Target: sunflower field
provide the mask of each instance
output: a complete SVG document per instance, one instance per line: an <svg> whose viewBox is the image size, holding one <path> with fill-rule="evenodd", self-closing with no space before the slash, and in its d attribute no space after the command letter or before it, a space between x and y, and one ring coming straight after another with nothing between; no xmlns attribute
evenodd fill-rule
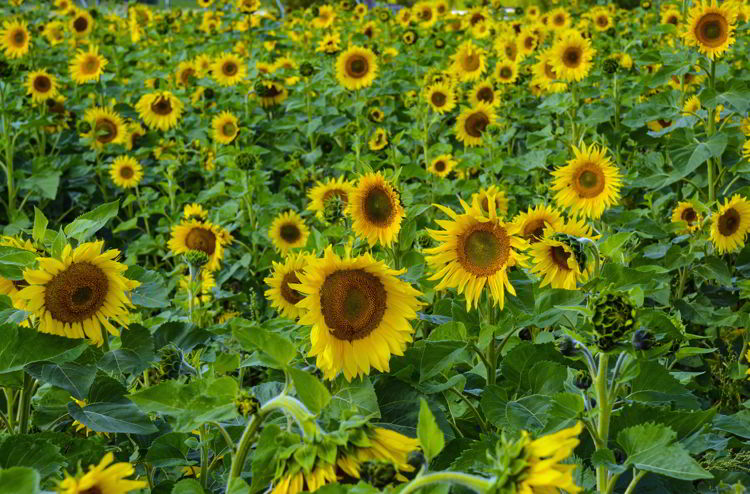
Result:
<svg viewBox="0 0 750 494"><path fill-rule="evenodd" d="M745 493L750 485L750 110L750 4L745 0L672 0L472 1L424 0L407 6L336 1L186 0L167 6L105 0L1 0L0 28L0 494L526 494Z"/></svg>

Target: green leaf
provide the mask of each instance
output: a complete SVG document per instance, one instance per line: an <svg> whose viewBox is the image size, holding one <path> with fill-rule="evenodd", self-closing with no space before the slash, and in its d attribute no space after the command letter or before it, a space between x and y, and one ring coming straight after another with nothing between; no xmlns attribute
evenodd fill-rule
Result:
<svg viewBox="0 0 750 494"><path fill-rule="evenodd" d="M60 448L47 440L34 434L29 435L22 435L6 436L0 440L0 468L5 469L15 467L30 467L38 471L42 481L50 476L58 476L63 466L67 465L65 457L60 454Z"/></svg>
<svg viewBox="0 0 750 494"><path fill-rule="evenodd" d="M27 250L9 246L0 246L0 276L13 280L18 280L22 279L22 273L25 268L31 266L35 261L37 257L36 253Z"/></svg>
<svg viewBox="0 0 750 494"><path fill-rule="evenodd" d="M32 363L25 366L25 371L42 382L47 383L65 390L78 399L82 400L86 398L96 376L96 367L92 365L88 366L70 362L59 364L47 361Z"/></svg>
<svg viewBox="0 0 750 494"><path fill-rule="evenodd" d="M204 494L204 491L200 483L196 479L186 478L188 479L183 479L176 483L172 489L170 494Z"/></svg>
<svg viewBox="0 0 750 494"><path fill-rule="evenodd" d="M136 405L125 399L114 402L99 402L90 404L82 408L72 401L68 405L68 411L73 418L96 432L142 434L151 434L158 431L145 414L140 411Z"/></svg>
<svg viewBox="0 0 750 494"><path fill-rule="evenodd" d="M419 417L417 428L417 434L425 456L429 462L439 454L445 446L445 440L442 432L438 426L434 416L430 410L426 400L421 399Z"/></svg>
<svg viewBox="0 0 750 494"><path fill-rule="evenodd" d="M670 428L660 424L648 423L630 427L621 431L617 436L617 441L628 456L626 466L632 466L639 469L687 481L714 478L711 474L702 468L689 454L680 443L674 443L677 434Z"/></svg>
<svg viewBox="0 0 750 494"><path fill-rule="evenodd" d="M251 491L250 488L245 480L239 477L235 477L230 480L228 488L226 494L250 494Z"/></svg>
<svg viewBox="0 0 750 494"><path fill-rule="evenodd" d="M104 204L91 211L80 216L64 228L66 236L74 238L80 242L84 241L93 235L106 225L108 221L117 215L119 208L119 200Z"/></svg>
<svg viewBox="0 0 750 494"><path fill-rule="evenodd" d="M159 437L152 442L145 457L146 462L150 463L155 467L162 468L189 465L188 453L190 449L186 442L192 436L187 433L170 432Z"/></svg>
<svg viewBox="0 0 750 494"><path fill-rule="evenodd" d="M531 380L533 377L531 370L538 362L545 361L556 362L565 365L566 360L555 347L554 343L536 344L528 342L522 342L513 348L502 360L502 374L509 383L520 390L532 390Z"/></svg>
<svg viewBox="0 0 750 494"><path fill-rule="evenodd" d="M288 371L294 382L296 392L300 399L312 413L317 414L321 412L331 400L331 396L329 392L326 388L317 378L306 372L295 368L289 368Z"/></svg>
<svg viewBox="0 0 750 494"><path fill-rule="evenodd" d="M346 381L343 376L339 376L336 381L336 385L335 389L339 389L333 395L327 410L331 417L337 418L342 416L345 411L356 410L358 414L375 418L380 418L380 411L377 396L370 378L366 377L360 380Z"/></svg>
<svg viewBox="0 0 750 494"><path fill-rule="evenodd" d="M743 410L733 415L719 415L714 421L714 428L746 439L750 439L750 410Z"/></svg>
<svg viewBox="0 0 750 494"><path fill-rule="evenodd" d="M278 447L277 438L282 432L281 428L275 424L269 424L264 427L256 444L255 450L251 457L252 464L251 465L252 476L250 492L254 494L266 489L274 476L274 463Z"/></svg>
<svg viewBox="0 0 750 494"><path fill-rule="evenodd" d="M714 256L708 256L703 259L698 266L695 267L695 272L705 279L710 281L714 281L723 286L731 286L732 282L732 276L726 263L721 258Z"/></svg>
<svg viewBox="0 0 750 494"><path fill-rule="evenodd" d="M13 467L4 470L0 470L0 485L4 494L35 494L39 493L40 476L38 472L29 467Z"/></svg>
<svg viewBox="0 0 750 494"><path fill-rule="evenodd" d="M630 393L625 400L655 403L665 403L674 402L679 406L683 408L696 409L700 408L698 400L686 387L681 384L658 362L642 360L638 362L640 370L638 376L632 379Z"/></svg>
<svg viewBox="0 0 750 494"><path fill-rule="evenodd" d="M189 383L181 383L174 381L167 381L141 390L127 397L134 402L144 411L150 413L160 413L174 419L173 429L177 432L190 432L206 422L226 420L236 417L236 412L234 401L238 388L236 381L229 377L214 378L210 377L194 380Z"/></svg>
<svg viewBox="0 0 750 494"><path fill-rule="evenodd" d="M633 232L620 232L607 236L599 245L600 251L604 256L618 260L622 254L623 248L633 234Z"/></svg>
<svg viewBox="0 0 750 494"><path fill-rule="evenodd" d="M420 382L424 382L439 374L443 371L450 368L455 364L467 356L466 343L461 341L421 341L414 345L411 350L419 353L420 378Z"/></svg>
<svg viewBox="0 0 750 494"><path fill-rule="evenodd" d="M34 206L35 214L33 228L32 233L32 237L34 241L40 243L44 241L46 233L46 229L48 224L48 220L44 214L40 209Z"/></svg>
<svg viewBox="0 0 750 494"><path fill-rule="evenodd" d="M22 370L28 363L51 360L79 346L86 345L82 341L39 332L33 329L16 326L12 324L3 324L0 328L0 373Z"/></svg>
<svg viewBox="0 0 750 494"><path fill-rule="evenodd" d="M132 300L134 305L149 308L161 308L169 306L169 290L160 274L153 271L147 270L139 266L130 266L124 274L129 279L139 281L140 285L132 291Z"/></svg>
<svg viewBox="0 0 750 494"><path fill-rule="evenodd" d="M231 324L233 328L232 335L242 346L247 351L259 350L270 358L269 366L273 367L282 368L286 367L297 354L296 346L289 339L276 333L270 331L255 323L239 318L234 318Z"/></svg>
<svg viewBox="0 0 750 494"><path fill-rule="evenodd" d="M133 324L121 332L121 348L106 353L98 363L99 368L105 371L119 373L120 375L129 374L137 374L147 369L156 358L154 350L154 345L152 336L149 330L138 324Z"/></svg>

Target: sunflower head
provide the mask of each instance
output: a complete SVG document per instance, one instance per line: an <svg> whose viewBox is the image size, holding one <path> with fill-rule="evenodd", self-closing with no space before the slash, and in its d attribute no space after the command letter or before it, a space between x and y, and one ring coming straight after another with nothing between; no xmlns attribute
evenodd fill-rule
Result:
<svg viewBox="0 0 750 494"><path fill-rule="evenodd" d="M302 294L292 287L292 285L299 283L299 277L310 261L310 255L303 253L289 255L283 263L273 262L273 270L272 275L264 280L269 287L265 294L273 307L280 311L282 315L290 319L295 320L304 313L303 309L297 307L296 304L304 298Z"/></svg>
<svg viewBox="0 0 750 494"><path fill-rule="evenodd" d="M11 59L20 58L29 52L31 41L31 37L26 22L18 20L9 20L4 23L3 28L0 32L0 48L2 48L6 57Z"/></svg>
<svg viewBox="0 0 750 494"><path fill-rule="evenodd" d="M110 169L110 175L114 183L120 187L125 188L131 188L137 186L140 182L143 176L143 168L133 157L121 156L116 158Z"/></svg>
<svg viewBox="0 0 750 494"><path fill-rule="evenodd" d="M404 215L404 209L400 202L399 194L380 172L366 174L360 178L358 184L352 193L347 208L347 212L353 219L352 228L356 234L366 238L371 247L378 242L388 247L399 233Z"/></svg>
<svg viewBox="0 0 750 494"><path fill-rule="evenodd" d="M723 55L735 41L734 33L737 15L737 8L733 2L725 2L720 5L714 0L705 0L700 2L696 2L690 10L686 30L683 35L686 44L698 47L699 51L711 59Z"/></svg>
<svg viewBox="0 0 750 494"><path fill-rule="evenodd" d="M356 90L368 87L372 84L377 74L378 66L375 54L371 49L363 47L353 46L339 54L336 63L336 76L339 83L347 89L352 90Z"/></svg>
<svg viewBox="0 0 750 494"><path fill-rule="evenodd" d="M744 246L748 231L750 231L750 202L745 197L738 195L734 195L731 199L727 199L724 204L720 206L719 210L714 214L711 229L711 239L717 251L721 254L738 250Z"/></svg>
<svg viewBox="0 0 750 494"><path fill-rule="evenodd" d="M603 351L610 351L626 338L636 327L636 309L627 294L606 291L600 294L593 303L593 312L591 320L598 348Z"/></svg>
<svg viewBox="0 0 750 494"><path fill-rule="evenodd" d="M465 146L478 146L482 144L482 137L487 127L495 123L496 117L494 110L491 106L484 102L479 102L478 104L461 112L456 123L456 136L458 140L463 142Z"/></svg>
<svg viewBox="0 0 750 494"><path fill-rule="evenodd" d="M456 96L454 90L448 82L439 82L428 87L424 92L425 98L432 109L441 114L451 111L456 105Z"/></svg>
<svg viewBox="0 0 750 494"><path fill-rule="evenodd" d="M307 242L309 231L302 218L299 214L293 211L289 211L276 217L273 222L269 230L269 235L275 247L285 255L290 249L303 247Z"/></svg>

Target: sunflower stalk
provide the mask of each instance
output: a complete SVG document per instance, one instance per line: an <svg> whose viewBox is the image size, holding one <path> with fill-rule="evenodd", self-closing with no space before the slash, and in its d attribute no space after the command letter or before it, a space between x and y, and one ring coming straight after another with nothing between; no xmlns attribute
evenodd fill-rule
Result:
<svg viewBox="0 0 750 494"><path fill-rule="evenodd" d="M459 485L473 490L478 493L483 493L487 492L492 488L493 480L460 472L448 471L435 472L417 476L400 491L400 494L410 494L424 487L435 484L448 484Z"/></svg>
<svg viewBox="0 0 750 494"><path fill-rule="evenodd" d="M599 353L598 372L595 377L595 389L597 404L599 411L597 429L597 433L599 441L596 445L597 450L607 448L608 444L610 420L612 408L610 401L608 376L609 366L609 355L605 352ZM607 488L609 480L609 472L607 466L600 466L596 468L597 490L604 493Z"/></svg>
<svg viewBox="0 0 750 494"><path fill-rule="evenodd" d="M711 204L715 201L715 193L714 166L713 156L707 160L707 177L708 199ZM715 118L716 106L707 109L706 134L707 140L710 140L715 131ZM716 64L715 59L711 59L710 64L709 87L712 91L715 87L715 82Z"/></svg>

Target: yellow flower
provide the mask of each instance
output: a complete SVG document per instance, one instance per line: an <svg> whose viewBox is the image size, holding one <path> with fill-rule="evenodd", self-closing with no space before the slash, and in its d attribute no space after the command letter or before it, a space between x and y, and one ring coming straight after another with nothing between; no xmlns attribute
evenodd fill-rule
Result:
<svg viewBox="0 0 750 494"><path fill-rule="evenodd" d="M9 20L4 22L2 30L0 30L0 46L4 51L4 55L8 58L13 59L22 57L29 52L31 41L31 37L25 21Z"/></svg>
<svg viewBox="0 0 750 494"><path fill-rule="evenodd" d="M165 131L177 126L178 121L181 116L183 105L181 101L169 91L160 91L160 92L145 94L140 98L135 107L143 121L151 128L159 129Z"/></svg>
<svg viewBox="0 0 750 494"><path fill-rule="evenodd" d="M673 223L683 223L687 227L679 232L683 234L691 233L699 229L703 220L703 216L698 212L693 202L683 201L678 203L673 212L671 219Z"/></svg>
<svg viewBox="0 0 750 494"><path fill-rule="evenodd" d="M45 24L42 34L51 46L54 46L61 43L64 39L64 27L61 21L52 21Z"/></svg>
<svg viewBox="0 0 750 494"><path fill-rule="evenodd" d="M469 101L472 106L477 106L483 103L493 108L497 107L501 102L491 82L489 81L484 81L476 84L471 90L469 94Z"/></svg>
<svg viewBox="0 0 750 494"><path fill-rule="evenodd" d="M186 204L183 211L183 216L186 221L192 218L196 218L201 221L206 219L208 214L206 210L198 203Z"/></svg>
<svg viewBox="0 0 750 494"><path fill-rule="evenodd" d="M562 30L568 28L571 24L571 18L569 14L564 8L560 7L550 11L548 14L549 23L549 27L554 30Z"/></svg>
<svg viewBox="0 0 750 494"><path fill-rule="evenodd" d="M350 477L357 479L361 478L362 463L370 461L380 461L392 464L397 470L395 479L405 483L408 479L402 473L414 472L414 466L408 463L409 454L419 450L419 440L401 434L395 431L379 427L368 427L365 434L356 436L359 444L355 445L350 442L344 447L344 451L339 453L337 460L337 466Z"/></svg>
<svg viewBox="0 0 750 494"><path fill-rule="evenodd" d="M381 173L377 172L364 175L360 178L356 187L349 196L349 200L346 211L352 218L352 230L359 236L366 238L369 245L373 246L378 242L384 246L390 246L399 233L404 215L404 211L397 192Z"/></svg>
<svg viewBox="0 0 750 494"><path fill-rule="evenodd" d="M71 62L69 66L71 77L77 84L83 84L89 81L98 81L103 71L103 69L108 63L107 59L99 55L97 46L91 46L88 52L79 50Z"/></svg>
<svg viewBox="0 0 750 494"><path fill-rule="evenodd" d="M378 151L382 149L388 145L388 139L387 132L382 128L377 128L368 142L369 149L373 151Z"/></svg>
<svg viewBox="0 0 750 494"><path fill-rule="evenodd" d="M32 101L36 103L43 102L50 98L54 99L58 94L58 86L56 78L44 70L37 70L29 73L26 84L27 94L32 95Z"/></svg>
<svg viewBox="0 0 750 494"><path fill-rule="evenodd" d="M213 77L220 85L228 87L237 84L245 78L247 71L245 62L237 56L231 53L225 53L214 62L211 68Z"/></svg>
<svg viewBox="0 0 750 494"><path fill-rule="evenodd" d="M503 217L507 214L508 208L508 199L504 191L494 184L486 188L481 188L479 192L472 194L471 199L472 206L481 211L483 215L495 214L499 217Z"/></svg>
<svg viewBox="0 0 750 494"><path fill-rule="evenodd" d="M262 107L267 108L278 104L284 101L288 98L288 90L280 83L273 81L264 81L261 83L263 86L263 91L259 98Z"/></svg>
<svg viewBox="0 0 750 494"><path fill-rule="evenodd" d="M310 259L310 255L306 253L299 253L297 254L291 254L285 259L284 263L273 262L273 271L271 276L264 279L265 283L270 287L265 293L266 297L271 303L283 316L294 321L305 312L300 308L295 305L304 298L302 294L289 285L299 283L298 275L302 273Z"/></svg>
<svg viewBox="0 0 750 494"><path fill-rule="evenodd" d="M450 154L445 154L435 157L426 169L431 173L439 177L443 178L450 174L450 173L455 167L458 162L452 158L454 157Z"/></svg>
<svg viewBox="0 0 750 494"><path fill-rule="evenodd" d="M587 76L593 65L592 61L595 51L591 45L591 41L582 37L577 31L572 31L555 43L551 49L550 60L555 72L559 78L568 81L579 81Z"/></svg>
<svg viewBox="0 0 750 494"><path fill-rule="evenodd" d="M688 46L697 46L699 51L712 60L724 54L735 41L734 34L737 13L736 8L732 2L724 2L720 7L715 0L697 2L690 8L687 28L683 35L683 39Z"/></svg>
<svg viewBox="0 0 750 494"><path fill-rule="evenodd" d="M457 74L459 78L462 82L471 82L479 79L486 70L486 55L483 49L475 45L469 39L461 44L453 58L453 64L452 68L453 72Z"/></svg>
<svg viewBox="0 0 750 494"><path fill-rule="evenodd" d="M60 482L58 489L60 494L87 494L91 493L112 494L127 494L138 489L145 488L148 484L144 481L127 480L126 477L131 476L135 471L132 465L128 463L113 463L115 456L111 452L106 454L96 466L90 465L87 473L73 477L66 473L65 479Z"/></svg>
<svg viewBox="0 0 750 494"><path fill-rule="evenodd" d="M540 288L548 285L556 289L576 290L578 282L584 282L588 279L590 268L586 268L586 258L584 253L579 259L578 254L580 247L572 244L577 242L577 238L592 238L591 229L581 220L572 220L558 228L546 227L542 238L530 245L530 256L533 261L532 272L542 277Z"/></svg>
<svg viewBox="0 0 750 494"><path fill-rule="evenodd" d="M115 159L110 169L110 176L115 184L123 188L131 188L137 186L140 182L143 176L143 168L133 157L121 156Z"/></svg>
<svg viewBox="0 0 750 494"><path fill-rule="evenodd" d="M543 236L545 229L550 228L555 231L560 229L564 223L561 214L553 208L544 204L541 204L533 207L529 207L527 211L518 214L513 221L518 230L518 234L531 244L539 241Z"/></svg>
<svg viewBox="0 0 750 494"><path fill-rule="evenodd" d="M428 87L424 92L426 100L433 110L441 114L451 111L456 105L456 95L454 90L449 83L443 82L439 82Z"/></svg>
<svg viewBox="0 0 750 494"><path fill-rule="evenodd" d="M316 47L316 52L322 52L332 54L340 51L340 35L338 32L326 33Z"/></svg>
<svg viewBox="0 0 750 494"><path fill-rule="evenodd" d="M336 63L336 76L339 83L348 90L357 90L371 86L377 74L378 66L375 54L370 49L356 46L352 46L338 56Z"/></svg>
<svg viewBox="0 0 750 494"><path fill-rule="evenodd" d="M177 84L186 87L191 87L191 79L199 76L199 69L194 61L183 61L178 64L176 75L176 80Z"/></svg>
<svg viewBox="0 0 750 494"><path fill-rule="evenodd" d="M335 10L332 6L328 5L324 5L319 7L318 16L314 18L312 22L315 27L320 29L327 28L333 25L336 19L336 14Z"/></svg>
<svg viewBox="0 0 750 494"><path fill-rule="evenodd" d="M369 374L370 366L387 373L391 354L402 355L408 342L412 341L413 329L409 321L417 317L416 310L422 305L416 298L422 294L408 283L396 277L406 271L390 269L383 261L377 261L369 254L356 257L339 258L330 245L326 250L323 258L311 260L302 274L298 274L300 284L291 284L292 288L304 295L304 299L295 305L305 311L298 323L312 326L310 335L311 347L309 355L316 357L316 364L323 372L325 379L333 379L339 371L343 371L344 376L348 381L357 376Z"/></svg>
<svg viewBox="0 0 750 494"><path fill-rule="evenodd" d="M499 59L496 65L493 74L495 80L502 84L511 84L517 81L519 74L519 67L518 63L507 59Z"/></svg>
<svg viewBox="0 0 750 494"><path fill-rule="evenodd" d="M92 148L100 150L110 144L124 144L126 137L126 127L124 121L121 116L111 109L107 108L94 107L87 110L84 115L84 119L90 126L91 130L82 136L92 139Z"/></svg>
<svg viewBox="0 0 750 494"><path fill-rule="evenodd" d="M268 233L272 241L275 248L285 256L290 249L305 247L310 231L299 214L293 211L289 211L277 216L272 223Z"/></svg>
<svg viewBox="0 0 750 494"><path fill-rule="evenodd" d="M523 479L518 487L518 492L526 494L539 493L557 492L561 489L570 494L578 494L582 489L575 484L572 474L577 465L560 462L572 455L574 448L581 442L578 438L583 428L582 422L577 422L575 426L536 439L530 442L525 446L524 451L528 456L526 460L529 464Z"/></svg>
<svg viewBox="0 0 750 494"><path fill-rule="evenodd" d="M495 123L496 117L494 110L491 106L486 103L482 102L472 108L468 108L461 112L456 122L456 138L467 146L471 147L482 145L482 136L487 127Z"/></svg>
<svg viewBox="0 0 750 494"><path fill-rule="evenodd" d="M91 33L93 29L94 21L90 14L85 10L81 9L76 11L76 14L70 19L69 26L71 32L78 37L84 37Z"/></svg>
<svg viewBox="0 0 750 494"><path fill-rule="evenodd" d="M747 234L750 229L750 202L744 197L736 194L730 199L725 200L725 202L714 215L711 228L711 240L718 252L722 254L734 252L744 247Z"/></svg>
<svg viewBox="0 0 750 494"><path fill-rule="evenodd" d="M171 237L168 243L169 249L176 255L183 254L191 250L197 250L203 252L210 258L204 269L211 271L219 270L224 254L224 247L231 242L232 236L221 227L208 221L198 221L194 219L186 219L182 223L172 226Z"/></svg>
<svg viewBox="0 0 750 494"><path fill-rule="evenodd" d="M233 115L228 111L224 111L219 115L213 118L212 122L213 134L213 139L222 144L230 144L237 136L239 132L238 121L237 117Z"/></svg>
<svg viewBox="0 0 750 494"><path fill-rule="evenodd" d="M354 184L344 179L342 175L338 179L330 178L325 182L318 181L316 185L306 194L311 201L307 209L314 212L319 219L324 220L326 205L332 198L337 198L344 207L347 205L350 195L354 189Z"/></svg>

